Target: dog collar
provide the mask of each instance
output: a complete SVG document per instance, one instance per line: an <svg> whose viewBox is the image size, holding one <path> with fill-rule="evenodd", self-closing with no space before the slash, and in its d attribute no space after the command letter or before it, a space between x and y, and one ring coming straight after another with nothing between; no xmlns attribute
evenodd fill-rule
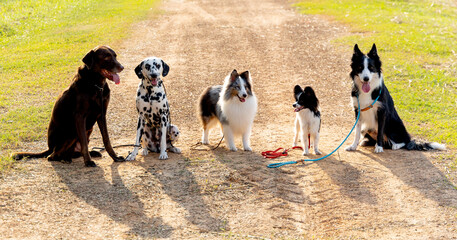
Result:
<svg viewBox="0 0 457 240"><path fill-rule="evenodd" d="M93 85L101 92L103 91L104 87L105 86L100 87L96 84Z"/></svg>
<svg viewBox="0 0 457 240"><path fill-rule="evenodd" d="M378 100L381 94L382 90L382 85L379 92L379 93L377 97L372 104L367 107L360 110L362 112L369 110L372 108L373 108L374 105Z"/></svg>

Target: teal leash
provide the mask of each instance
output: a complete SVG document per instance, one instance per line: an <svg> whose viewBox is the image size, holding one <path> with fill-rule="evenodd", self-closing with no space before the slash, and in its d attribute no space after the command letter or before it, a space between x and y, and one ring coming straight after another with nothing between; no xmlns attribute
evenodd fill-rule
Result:
<svg viewBox="0 0 457 240"><path fill-rule="evenodd" d="M307 162L315 162L326 158L330 156L340 148L345 142L351 134L356 126L359 120L361 112L360 108L359 97L357 94L358 112L358 113L356 121L349 133L336 149L335 149L330 153L325 156L315 159L303 159L295 161L282 162L278 163L273 163L266 166L269 168L278 168L282 166L292 164L296 164L302 162L302 163ZM381 94L382 89L382 85L378 96L370 106L362 110L366 110L371 109L378 100Z"/></svg>

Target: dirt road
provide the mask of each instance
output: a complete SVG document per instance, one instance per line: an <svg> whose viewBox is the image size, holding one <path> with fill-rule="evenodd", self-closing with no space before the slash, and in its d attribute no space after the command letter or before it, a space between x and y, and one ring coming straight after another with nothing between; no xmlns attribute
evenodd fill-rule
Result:
<svg viewBox="0 0 457 240"><path fill-rule="evenodd" d="M353 114L349 103L350 81L348 77L351 49L331 44L332 39L350 34L349 30L315 16L300 15L288 6L287 2L271 0L168 0L163 3L161 15L136 24L131 38L114 46L125 69L121 75L121 85L111 85L112 95L109 110L109 128L113 145L134 143L136 124L135 96L138 80L133 70L145 56L159 56L171 66L170 73L165 79L173 121L183 133L177 146L184 150L181 155L169 153L170 159L161 162L156 154L138 156L136 162L114 163L105 152L97 168L85 168L81 159L74 160L72 164L50 163L43 159L29 160L16 165L16 169L0 178L0 238L37 239L136 239L140 238L203 239L294 239L298 238L377 239L457 239L457 191L435 164L437 153L397 151L374 154L372 148L362 148L355 152L339 151L325 160L310 164L271 169L264 167L273 161L262 159L260 152L291 145L293 136L293 85L312 85L320 99L323 122L320 149L326 154L333 150L347 134L353 122ZM259 105L251 140L254 152L229 152L224 146L212 151L191 151L190 146L201 139L200 125L195 115L197 98L208 85L221 84L225 76L234 69L251 72ZM277 161L298 160L302 155L297 151ZM96 131L90 146L102 146L100 135ZM221 136L216 130L209 137L214 146ZM117 152L125 157L132 148L117 148ZM26 150L37 150L46 147L42 142Z"/></svg>

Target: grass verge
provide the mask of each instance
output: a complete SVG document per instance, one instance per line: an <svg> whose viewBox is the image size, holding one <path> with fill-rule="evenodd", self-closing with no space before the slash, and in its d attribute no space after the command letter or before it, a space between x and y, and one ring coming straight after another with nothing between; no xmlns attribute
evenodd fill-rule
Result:
<svg viewBox="0 0 457 240"><path fill-rule="evenodd" d="M20 143L42 139L46 136L46 129L53 104L61 91L68 86L81 62L81 58L91 49L98 45L109 45L115 49L122 39L128 36L130 24L145 18L160 0L102 0L98 1L82 0L26 0L20 1L8 0L0 2L0 147L0 157L4 155ZM6 160L4 156L0 160L0 168L4 169Z"/></svg>
<svg viewBox="0 0 457 240"><path fill-rule="evenodd" d="M398 111L411 134L424 136L431 141L444 142L454 147L457 145L457 23L457 4L451 0L433 1L423 0L395 1L341 0L337 1L325 0L309 0L295 5L302 13L323 15L340 22L349 25L356 34L336 40L352 50L353 44L358 43L364 53L368 52L372 44L376 43L383 65L383 70L387 85L394 99Z"/></svg>

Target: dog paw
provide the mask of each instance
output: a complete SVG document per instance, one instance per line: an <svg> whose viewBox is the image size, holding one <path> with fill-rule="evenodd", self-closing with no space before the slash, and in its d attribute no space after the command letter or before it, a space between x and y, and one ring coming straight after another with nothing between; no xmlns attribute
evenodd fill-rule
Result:
<svg viewBox="0 0 457 240"><path fill-rule="evenodd" d="M236 152L238 150L234 145L233 147L229 147L230 151Z"/></svg>
<svg viewBox="0 0 457 240"><path fill-rule="evenodd" d="M252 151L251 147L247 146L248 147L244 147L244 151L248 151L252 152Z"/></svg>
<svg viewBox="0 0 457 240"><path fill-rule="evenodd" d="M303 151L302 155L304 156L309 155L309 152L307 151Z"/></svg>
<svg viewBox="0 0 457 240"><path fill-rule="evenodd" d="M347 147L344 149L347 151L355 151L357 148L357 146L352 145Z"/></svg>
<svg viewBox="0 0 457 240"><path fill-rule="evenodd" d="M135 160L136 156L135 154L131 153L124 159L127 161L131 161Z"/></svg>
<svg viewBox="0 0 457 240"><path fill-rule="evenodd" d="M175 147L174 147L170 149L171 152L180 154L181 152L181 150L179 148Z"/></svg>
<svg viewBox="0 0 457 240"><path fill-rule="evenodd" d="M204 145L208 145L209 143L209 141L207 140L203 140L200 142Z"/></svg>
<svg viewBox="0 0 457 240"><path fill-rule="evenodd" d="M102 154L100 152L93 150L89 152L89 155L93 158L98 158L102 157Z"/></svg>
<svg viewBox="0 0 457 240"><path fill-rule="evenodd" d="M117 157L113 158L114 162L121 162L125 161L125 158L121 156L115 156Z"/></svg>
<svg viewBox="0 0 457 240"><path fill-rule="evenodd" d="M86 167L96 167L97 166L94 161L90 160L88 161L86 161L85 164Z"/></svg>
<svg viewBox="0 0 457 240"><path fill-rule="evenodd" d="M317 155L321 155L322 154L319 150L315 150L315 154Z"/></svg>
<svg viewBox="0 0 457 240"><path fill-rule="evenodd" d="M159 157L160 160L163 160L168 159L168 156L166 152L162 153L161 153Z"/></svg>
<svg viewBox="0 0 457 240"><path fill-rule="evenodd" d="M375 147L375 151L373 152L378 153L384 152L383 151L383 147L381 147L377 145Z"/></svg>
<svg viewBox="0 0 457 240"><path fill-rule="evenodd" d="M400 149L405 146L405 143L402 143L398 144L393 144L392 146L392 150L396 150Z"/></svg>
<svg viewBox="0 0 457 240"><path fill-rule="evenodd" d="M148 154L148 149L147 148L143 148L142 153L141 152L142 156L147 156Z"/></svg>

